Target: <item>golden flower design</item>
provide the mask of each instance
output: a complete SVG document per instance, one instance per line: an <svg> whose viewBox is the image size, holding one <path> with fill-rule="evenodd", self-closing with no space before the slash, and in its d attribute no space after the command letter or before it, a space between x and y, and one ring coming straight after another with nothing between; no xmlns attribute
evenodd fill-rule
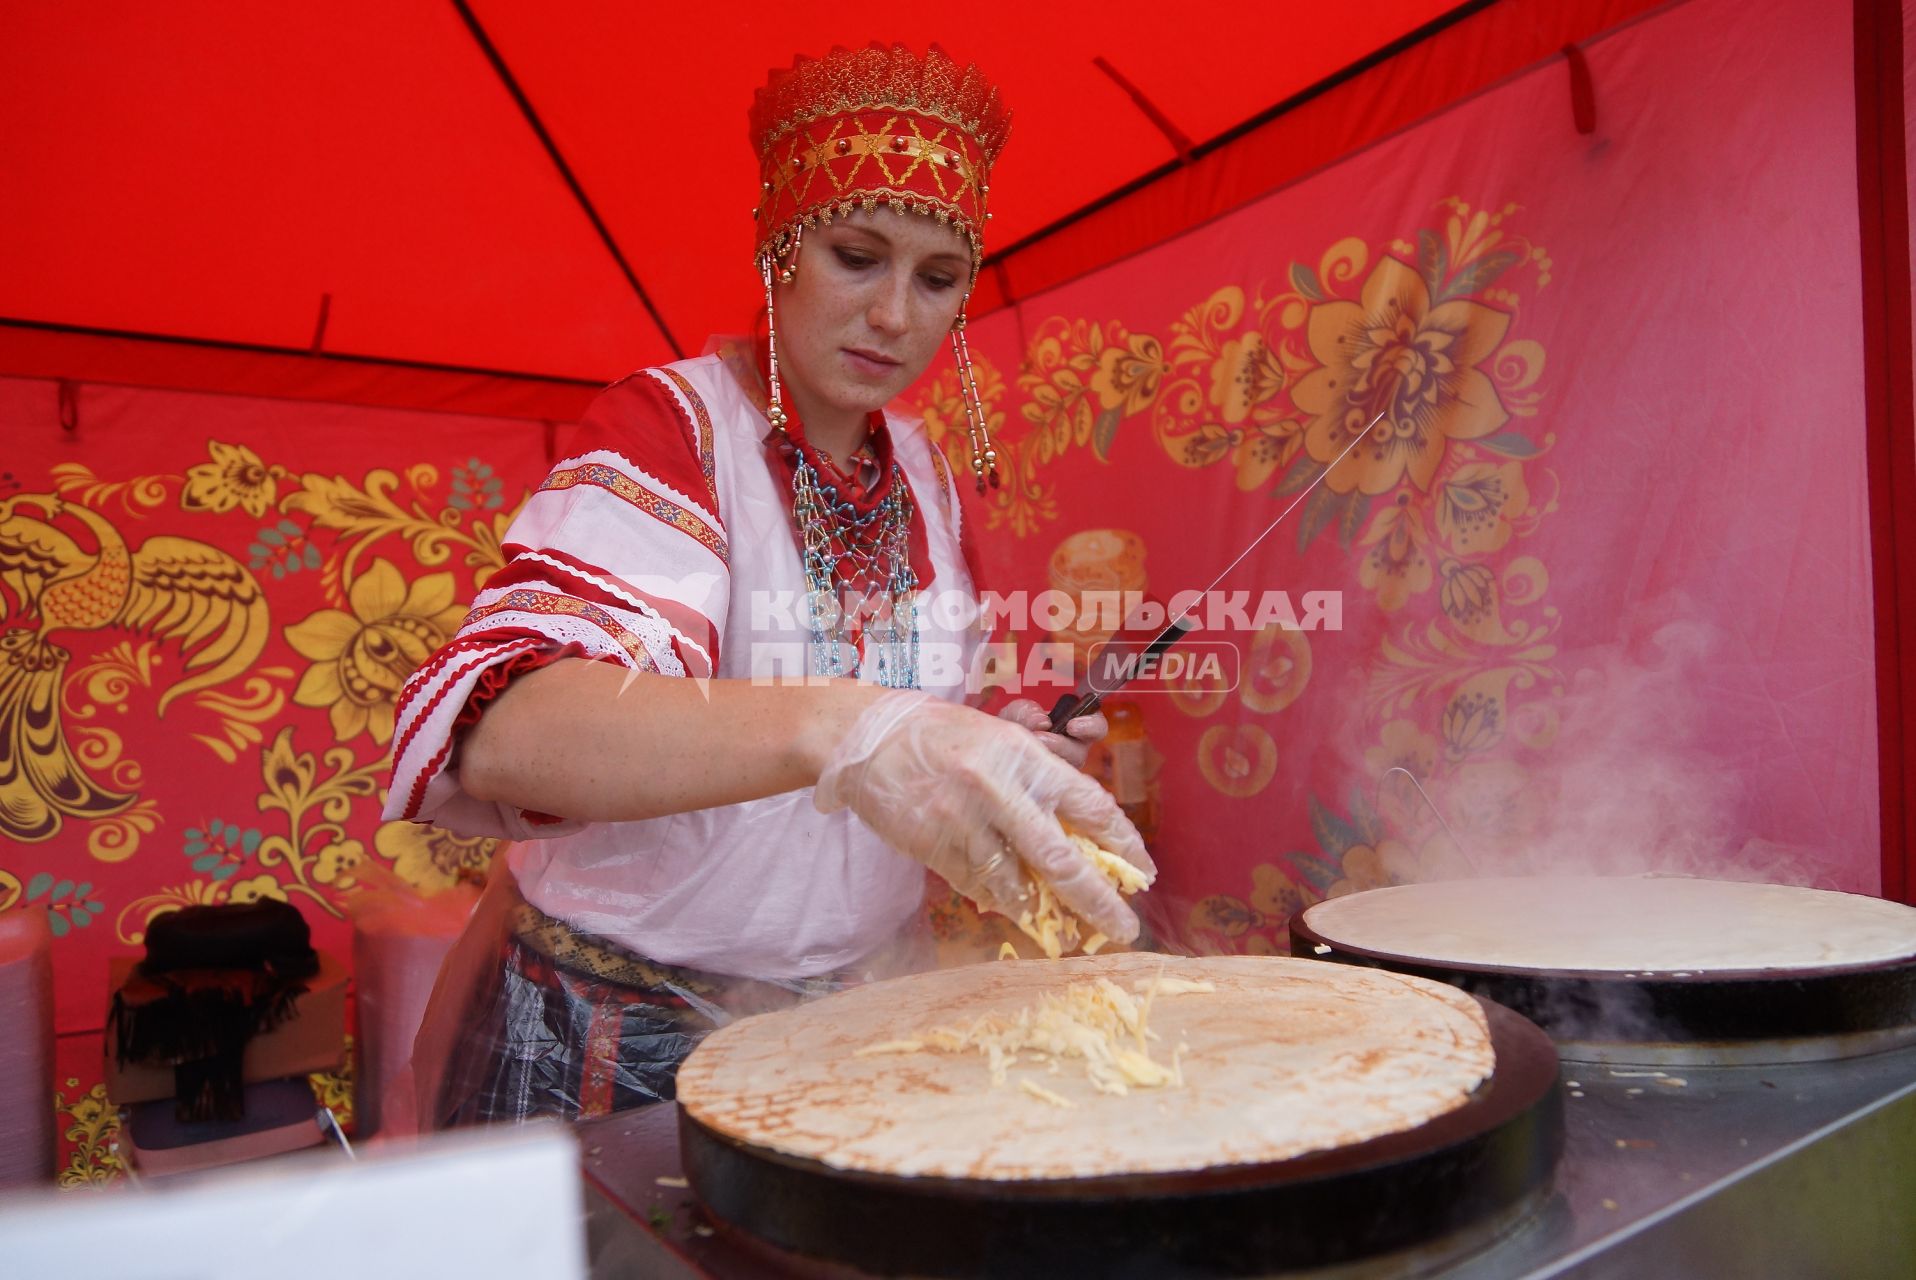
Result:
<svg viewBox="0 0 1916 1280"><path fill-rule="evenodd" d="M1306 905L1304 892L1293 877L1278 867L1268 864L1258 864L1252 871L1253 889L1249 903L1267 920L1280 926Z"/></svg>
<svg viewBox="0 0 1916 1280"><path fill-rule="evenodd" d="M1372 771L1380 776L1392 768L1404 768L1421 781L1429 777L1437 762L1438 745L1434 737L1426 733L1411 719L1397 719L1386 724L1381 731L1379 745L1366 749L1365 760Z"/></svg>
<svg viewBox="0 0 1916 1280"><path fill-rule="evenodd" d="M1273 422L1262 422L1233 433L1233 455L1238 489L1247 492L1261 487L1278 467L1294 457L1300 445L1301 422L1294 419L1283 419Z"/></svg>
<svg viewBox="0 0 1916 1280"><path fill-rule="evenodd" d="M382 558L351 584L348 596L352 612L323 609L285 630L288 643L312 662L295 691L294 701L302 706L327 708L336 739L344 743L365 731L382 747L392 739L396 694L406 678L441 644L456 632L465 610L454 602L454 576L450 572L425 575L409 587L396 567Z"/></svg>
<svg viewBox="0 0 1916 1280"><path fill-rule="evenodd" d="M1073 446L1089 443L1095 416L1084 385L1074 369L1058 370L1050 381L1031 387L1029 399L1021 411L1034 427L1026 442L1041 465L1065 455Z"/></svg>
<svg viewBox="0 0 1916 1280"><path fill-rule="evenodd" d="M1240 938L1259 922L1259 914L1243 901L1229 895L1211 895L1194 904L1189 915L1189 922L1192 928L1217 934L1227 938Z"/></svg>
<svg viewBox="0 0 1916 1280"><path fill-rule="evenodd" d="M1397 719L1386 724L1381 731L1379 745L1366 749L1365 761L1373 775L1379 778L1379 807L1395 829L1414 830L1428 818L1427 809L1417 791L1417 786L1428 783L1436 767L1440 748L1436 738L1425 732L1411 719ZM1404 770L1411 776L1390 772L1395 769Z"/></svg>
<svg viewBox="0 0 1916 1280"><path fill-rule="evenodd" d="M1492 690L1466 687L1450 700L1443 713L1441 726L1450 754L1457 758L1486 749L1496 743L1503 734L1503 699Z"/></svg>
<svg viewBox="0 0 1916 1280"><path fill-rule="evenodd" d="M1041 482L1036 469L1035 433L1017 440L1007 438L1002 403L1006 389L1002 378L989 362L975 355L971 363L985 417L984 425L996 453L1001 485L983 499L985 528L994 530L1008 523L1014 535L1021 538L1036 533L1043 524L1058 518L1057 501L1051 487ZM916 403L929 437L942 451L961 489L973 483L970 425L956 369L946 368L929 381Z"/></svg>
<svg viewBox="0 0 1916 1280"><path fill-rule="evenodd" d="M289 899L274 876L264 873L247 879L236 881L231 885L226 901L230 903L246 903L269 899L285 902Z"/></svg>
<svg viewBox="0 0 1916 1280"><path fill-rule="evenodd" d="M1374 519L1362 542L1370 548L1360 565L1359 580L1363 587L1375 590L1381 608L1389 612L1401 609L1411 597L1427 590L1432 583L1432 569L1426 550L1428 534L1407 492Z"/></svg>
<svg viewBox="0 0 1916 1280"><path fill-rule="evenodd" d="M239 507L252 517L260 519L274 503L277 495L277 479L283 469L268 466L250 449L243 445L230 445L217 441L208 441L211 461L190 467L181 501L184 509L223 513Z"/></svg>
<svg viewBox="0 0 1916 1280"><path fill-rule="evenodd" d="M119 1112L106 1097L104 1084L96 1083L85 1093L79 1093L80 1079L68 1076L64 1089L56 1089L53 1102L56 1115L68 1121L63 1137L74 1146L67 1154L67 1165L56 1174L57 1185L64 1188L104 1185L119 1177L123 1170L116 1142L120 1127ZM66 1090L74 1091L73 1103L68 1104Z"/></svg>
<svg viewBox="0 0 1916 1280"><path fill-rule="evenodd" d="M1159 441L1175 464L1192 469L1207 467L1229 459L1233 463L1238 489L1247 492L1262 486L1278 467L1294 456L1298 447L1300 424L1292 418L1243 426L1228 426L1210 421L1186 428L1159 426Z"/></svg>
<svg viewBox="0 0 1916 1280"><path fill-rule="evenodd" d="M1286 382L1285 369L1261 332L1250 330L1218 343L1207 322L1186 318L1178 362L1187 370L1154 411L1153 428L1161 446L1176 465L1196 469L1231 461L1239 489L1246 492L1261 487L1279 467L1289 462L1302 446L1302 420L1281 416L1281 394ZM1217 318L1235 323L1243 302L1234 292L1221 305L1216 298L1206 308L1223 307ZM1199 361L1208 361L1208 379L1200 366Z"/></svg>
<svg viewBox="0 0 1916 1280"><path fill-rule="evenodd" d="M1459 467L1439 486L1436 507L1436 526L1439 534L1459 556L1480 556L1502 549L1514 532L1510 517L1522 513L1530 504L1521 464L1510 462L1500 464L1472 463Z"/></svg>
<svg viewBox="0 0 1916 1280"><path fill-rule="evenodd" d="M1364 844L1352 845L1342 856L1343 877L1333 883L1328 890L1328 897L1335 897L1405 882L1415 878L1416 858L1402 842L1385 838L1374 845Z"/></svg>
<svg viewBox="0 0 1916 1280"><path fill-rule="evenodd" d="M1255 410L1273 400L1284 388L1284 370L1261 332L1253 330L1236 336L1225 343L1212 367L1209 400L1224 423L1234 425L1245 422Z"/></svg>
<svg viewBox="0 0 1916 1280"><path fill-rule="evenodd" d="M1452 559L1444 559L1439 567L1440 576L1439 601L1444 612L1466 636L1487 644L1507 644L1518 638L1505 631L1502 620L1497 577L1485 564L1468 564Z"/></svg>
<svg viewBox="0 0 1916 1280"><path fill-rule="evenodd" d="M1439 567L1444 580L1440 593L1440 602L1446 614L1462 627L1468 629L1495 615L1497 607L1495 575L1484 565L1463 563L1448 559Z"/></svg>
<svg viewBox="0 0 1916 1280"><path fill-rule="evenodd" d="M1122 345L1107 346L1099 353L1096 370L1088 383L1104 410L1120 410L1125 416L1140 412L1151 404L1168 369L1161 344L1158 339L1148 334L1125 335Z"/></svg>
<svg viewBox="0 0 1916 1280"><path fill-rule="evenodd" d="M1326 465L1336 459L1354 435L1382 415L1366 441L1326 479L1335 492L1388 493L1407 477L1418 489L1427 489L1443 458L1448 440L1474 440L1496 432L1509 418L1491 379L1477 366L1495 351L1509 327L1510 315L1469 299L1452 299L1433 306L1427 285L1415 270L1396 258L1384 257L1366 280L1358 301L1338 300L1312 306L1307 323L1308 344L1319 365L1293 387L1292 401L1312 418L1305 437L1311 456Z"/></svg>
<svg viewBox="0 0 1916 1280"><path fill-rule="evenodd" d="M437 827L400 821L383 823L374 835L374 847L380 856L392 862L396 874L405 882L429 891L449 888L461 882L481 882L502 842L496 838L459 836Z"/></svg>
<svg viewBox="0 0 1916 1280"><path fill-rule="evenodd" d="M1252 891L1248 901L1229 895L1212 895L1194 904L1188 916L1189 927L1198 935L1198 949L1212 954L1222 950L1240 954L1269 955L1282 951L1275 939L1292 915L1303 909L1306 899L1302 890L1286 871L1269 864L1259 864L1252 869Z"/></svg>
<svg viewBox="0 0 1916 1280"><path fill-rule="evenodd" d="M1120 421L1127 415L1152 403L1166 368L1159 342L1149 335L1129 335L1120 324L1101 324L1055 317L1041 326L1030 342L1018 384L1028 397L1020 412L1033 428L1023 442L1041 466L1077 447L1092 445L1100 459L1107 457Z"/></svg>
<svg viewBox="0 0 1916 1280"><path fill-rule="evenodd" d="M310 873L313 881L320 884L335 885L340 889L351 888L354 883L353 869L365 859L364 843L355 839L345 839L327 843L316 854Z"/></svg>

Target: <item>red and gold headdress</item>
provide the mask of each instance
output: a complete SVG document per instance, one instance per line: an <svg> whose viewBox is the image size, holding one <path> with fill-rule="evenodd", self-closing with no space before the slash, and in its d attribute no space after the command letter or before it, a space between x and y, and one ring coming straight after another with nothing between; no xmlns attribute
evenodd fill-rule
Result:
<svg viewBox="0 0 1916 1280"><path fill-rule="evenodd" d="M756 257L766 287L768 323L771 319L774 277L791 282L804 230L856 210L873 210L880 204L933 217L959 230L971 247L973 284L982 261L990 171L1009 134L1009 118L994 87L972 66L961 66L935 44L923 57L899 44L888 49L876 44L861 50L835 49L823 59L800 58L788 69L776 71L756 96L750 114L751 137L761 168L760 202L756 210ZM962 308L951 336L970 422L973 469L980 485L999 479L970 368ZM771 421L781 429L785 420L777 367L775 323L771 329Z"/></svg>
<svg viewBox="0 0 1916 1280"><path fill-rule="evenodd" d="M776 71L755 98L750 117L752 143L760 159L762 200L757 212L757 252L779 254L780 243L802 229L858 208L873 209L879 203L926 214L957 227L972 245L975 271L981 252L991 169L1009 133L1009 118L994 87L972 66L961 66L935 45L922 57L901 45L888 49L876 44L862 50L835 49L823 59L799 58L790 69Z"/></svg>

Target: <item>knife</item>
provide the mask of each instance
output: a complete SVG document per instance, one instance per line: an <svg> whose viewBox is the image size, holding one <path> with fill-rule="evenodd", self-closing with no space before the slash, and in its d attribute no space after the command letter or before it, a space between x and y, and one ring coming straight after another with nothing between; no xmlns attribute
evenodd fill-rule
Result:
<svg viewBox="0 0 1916 1280"><path fill-rule="evenodd" d="M1054 733L1064 733L1064 726L1072 719L1096 712L1104 699L1142 671L1149 671L1154 664L1152 659L1201 625L1191 611L1224 581L1308 496L1315 488L1383 418L1388 410L1379 412L1361 432L1357 432L1332 463L1322 470L1272 522L1198 594L1159 630L1135 659L1126 658L1132 646L1120 644L1115 638L1100 647L1073 692L1061 696L1050 712L1049 728Z"/></svg>

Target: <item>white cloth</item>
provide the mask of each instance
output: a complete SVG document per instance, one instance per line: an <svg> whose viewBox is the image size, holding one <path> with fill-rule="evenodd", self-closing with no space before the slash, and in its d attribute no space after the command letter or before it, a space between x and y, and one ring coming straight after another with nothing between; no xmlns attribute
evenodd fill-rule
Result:
<svg viewBox="0 0 1916 1280"><path fill-rule="evenodd" d="M401 696L389 817L431 822L457 832L518 839L509 863L527 900L549 915L666 964L763 979L810 977L849 965L887 942L922 901L923 868L894 852L849 812L818 814L809 789L737 805L621 824L556 821L471 798L448 767L459 713L487 670L527 653L567 647L659 674L746 677L772 669L805 670L804 575L791 525L790 480L772 472L763 443L768 423L717 354L638 373L609 389L586 415L585 448L560 462L513 523L504 542L511 561L478 597L460 634L416 673ZM918 613L923 689L958 701L976 647L975 594L959 546L959 508L949 468L915 421L887 415L888 430L925 531L931 581ZM670 394L682 418L661 421L659 388Z"/></svg>

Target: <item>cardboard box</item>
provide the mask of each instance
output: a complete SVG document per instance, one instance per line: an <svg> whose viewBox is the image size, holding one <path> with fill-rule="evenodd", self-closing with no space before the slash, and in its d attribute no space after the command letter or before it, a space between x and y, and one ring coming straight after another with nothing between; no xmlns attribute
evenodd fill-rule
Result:
<svg viewBox="0 0 1916 1280"><path fill-rule="evenodd" d="M309 991L295 1001L293 1013L275 1028L251 1038L242 1061L242 1081L248 1084L337 1069L343 1058L348 970L342 960L321 950L319 972L308 981ZM110 1100L118 1106L173 1097L175 1090L173 1068L128 1064L122 1067L117 1061L110 1023L104 1039L105 1089ZM139 961L138 957L116 957L109 960L110 990L117 992Z"/></svg>
<svg viewBox="0 0 1916 1280"><path fill-rule="evenodd" d="M317 1121L318 1108L305 1081L300 1079L246 1085L244 1092L244 1117L236 1121L181 1122L175 1118L170 1100L149 1101L132 1106L122 1133L123 1148L137 1170L149 1176L188 1172L272 1156L320 1145L326 1138Z"/></svg>

